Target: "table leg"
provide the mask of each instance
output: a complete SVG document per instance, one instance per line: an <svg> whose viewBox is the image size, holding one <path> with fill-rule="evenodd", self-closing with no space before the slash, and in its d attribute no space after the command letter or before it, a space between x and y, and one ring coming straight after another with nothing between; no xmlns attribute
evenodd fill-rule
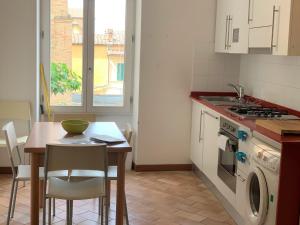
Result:
<svg viewBox="0 0 300 225"><path fill-rule="evenodd" d="M43 180L39 180L39 194L40 192L39 197L39 208L43 208L44 206L44 182Z"/></svg>
<svg viewBox="0 0 300 225"><path fill-rule="evenodd" d="M118 156L118 175L117 186L116 205L116 225L123 225L124 209L124 204L125 204L124 200L125 188L125 165L126 153L119 153Z"/></svg>
<svg viewBox="0 0 300 225"><path fill-rule="evenodd" d="M40 159L38 154L32 153L31 154L31 225L38 225L39 223L39 163Z"/></svg>

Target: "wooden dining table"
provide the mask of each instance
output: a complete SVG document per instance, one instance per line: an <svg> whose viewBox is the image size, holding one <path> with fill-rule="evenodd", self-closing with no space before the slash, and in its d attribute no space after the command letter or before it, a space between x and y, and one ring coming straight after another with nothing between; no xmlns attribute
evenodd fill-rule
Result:
<svg viewBox="0 0 300 225"><path fill-rule="evenodd" d="M90 123L86 131L81 135L76 136L67 134L62 127L60 123L54 122L36 122L33 127L25 145L24 151L30 154L31 162L31 215L31 225L39 225L40 194L41 195L40 189L39 168L44 165L44 157L47 144L50 144L64 142L71 139L77 139L87 138L97 135L107 135L115 138L124 140L124 142L120 144L107 146L108 151L109 165L117 165L118 170L116 202L116 225L122 225L123 221L125 198L125 162L127 153L133 150L128 143L120 130L114 122L94 122Z"/></svg>

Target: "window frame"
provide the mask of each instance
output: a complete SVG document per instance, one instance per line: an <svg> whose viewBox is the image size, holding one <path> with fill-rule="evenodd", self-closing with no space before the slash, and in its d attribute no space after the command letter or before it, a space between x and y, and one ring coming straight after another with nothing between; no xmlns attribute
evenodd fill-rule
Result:
<svg viewBox="0 0 300 225"><path fill-rule="evenodd" d="M93 87L94 75L89 68L93 68L94 60L94 20L88 20L87 15L93 14L91 18L94 18L94 12L95 0L83 0L83 27L84 31L83 34L83 64L82 81L82 106L51 106L51 110L54 112L75 112L73 113L79 112L83 113L85 112L106 115L127 115L131 114L132 85L133 63L134 54L135 16L135 0L126 0L125 37L125 43L124 62L125 68L123 94L123 106L93 106ZM50 97L50 45L50 12L51 0L41 1L41 63L43 63L45 71L46 80L48 84L49 92Z"/></svg>

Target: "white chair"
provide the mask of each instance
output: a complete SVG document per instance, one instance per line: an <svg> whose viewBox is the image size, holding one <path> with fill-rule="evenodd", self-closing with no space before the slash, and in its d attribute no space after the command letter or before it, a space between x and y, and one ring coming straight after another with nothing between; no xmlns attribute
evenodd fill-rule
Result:
<svg viewBox="0 0 300 225"><path fill-rule="evenodd" d="M92 144L90 145L47 145L45 159L45 180L47 180L47 185L45 185L44 194L44 205L46 206L46 198L55 198L62 199L67 201L67 224L72 224L73 204L73 200L79 200L97 198L101 199L106 196L108 187L107 180L107 154L106 145L100 144ZM66 180L50 177L48 180L48 175L50 172L64 170L72 171L76 170L83 171L95 171L100 176L86 179L73 180L70 178ZM51 224L51 200L49 200L48 222ZM106 224L108 224L108 205L106 201L105 220ZM46 208L44 206L43 217L43 224L46 225ZM103 210L104 208L102 200L101 215L101 224L103 224Z"/></svg>
<svg viewBox="0 0 300 225"><path fill-rule="evenodd" d="M118 177L117 170L118 170L117 166L109 166L108 169L108 178L107 176L108 181L108 185L107 202L109 206L110 204L111 181L117 181ZM97 177L101 176L101 173L100 173L96 171L86 171L76 170L72 170L71 175L71 179L73 178L77 179ZM132 127L128 124L126 128L123 132L123 134L129 144L130 144L132 136L133 130L132 132ZM125 210L126 224L129 225L128 211L127 207L126 196L126 192L125 194Z"/></svg>
<svg viewBox="0 0 300 225"><path fill-rule="evenodd" d="M8 213L7 218L7 225L9 225L11 217L12 219L14 215L18 186L18 182L21 181L29 181L31 177L31 174L30 165L21 165L22 161L21 159L17 141L15 130L13 122L10 122L3 126L2 131L4 131L5 137L6 137L7 149L8 154L12 170L13 180L10 197ZM51 174L51 176L66 177L68 176L68 171L58 171L56 172ZM13 156L14 151L17 151L18 159L18 164L17 162L16 164ZM43 168L40 168L39 175L42 180L44 178L43 171L44 173Z"/></svg>
<svg viewBox="0 0 300 225"><path fill-rule="evenodd" d="M31 116L30 103L25 101L0 101L0 120L5 122L17 120L24 121L27 123L28 135L31 129ZM21 145L26 143L28 136L26 135L24 136L18 137L17 140L18 145ZM5 147L6 143L5 139L0 139L0 147Z"/></svg>

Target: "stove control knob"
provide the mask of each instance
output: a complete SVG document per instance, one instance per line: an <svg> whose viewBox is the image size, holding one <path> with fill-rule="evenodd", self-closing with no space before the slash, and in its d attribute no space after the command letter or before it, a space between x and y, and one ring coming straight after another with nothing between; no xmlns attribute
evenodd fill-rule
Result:
<svg viewBox="0 0 300 225"><path fill-rule="evenodd" d="M238 139L244 142L245 141L247 140L248 136L248 135L245 131L239 130L238 133Z"/></svg>
<svg viewBox="0 0 300 225"><path fill-rule="evenodd" d="M247 158L247 154L243 152L239 151L235 153L236 158L239 162L244 163L246 162Z"/></svg>
<svg viewBox="0 0 300 225"><path fill-rule="evenodd" d="M263 156L263 152L259 151L261 152L257 152L257 158L261 159Z"/></svg>
<svg viewBox="0 0 300 225"><path fill-rule="evenodd" d="M262 159L264 160L262 161L266 161L265 162L269 160L269 157L265 155L264 155Z"/></svg>

